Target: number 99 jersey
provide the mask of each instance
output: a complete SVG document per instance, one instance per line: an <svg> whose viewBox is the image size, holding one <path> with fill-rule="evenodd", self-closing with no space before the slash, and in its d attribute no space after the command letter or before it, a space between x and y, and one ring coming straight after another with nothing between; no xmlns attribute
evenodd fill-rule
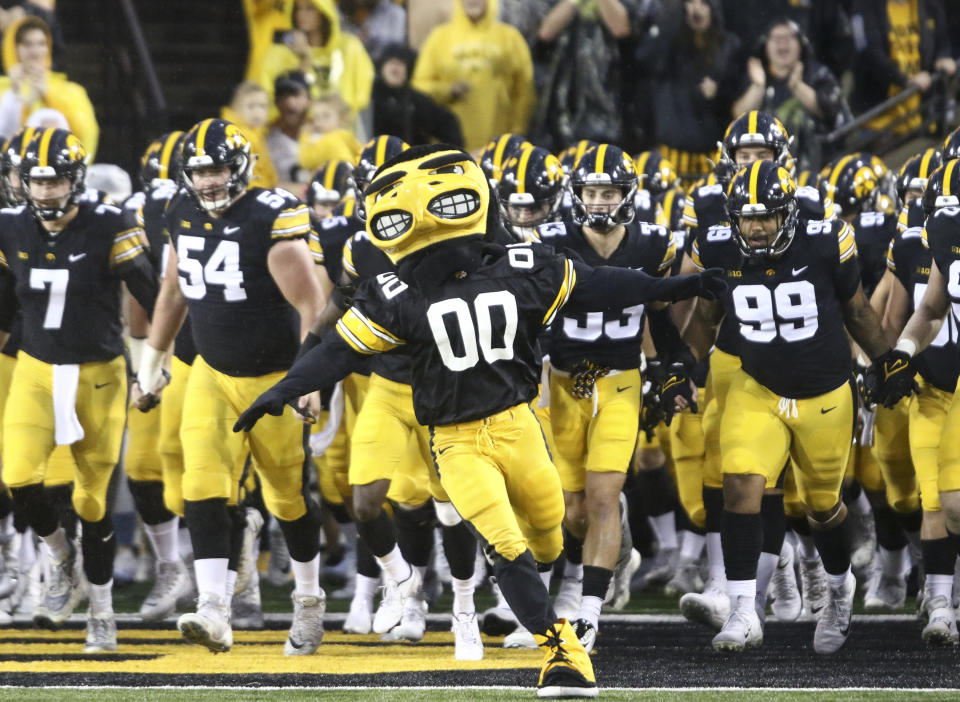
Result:
<svg viewBox="0 0 960 702"><path fill-rule="evenodd" d="M849 381L852 370L851 350L845 329L841 305L855 294L860 283L854 232L841 220L799 220L795 237L786 252L778 258L747 259L742 256L728 228L711 227L712 236L702 239L692 258L698 267L720 267L726 270L730 288L722 300L726 317L739 332L738 345L743 368L751 377L781 397L799 399L825 394Z"/></svg>
<svg viewBox="0 0 960 702"><path fill-rule="evenodd" d="M366 354L381 353L404 347L411 360L414 411L419 423L426 425L444 425L481 419L535 398L540 378L541 355L536 339L569 299L577 280L574 263L547 246L527 243L503 248L490 246L476 271L424 291L410 287L391 272L363 280L354 297L354 304L339 321L335 330L354 351Z"/></svg>
<svg viewBox="0 0 960 702"><path fill-rule="evenodd" d="M300 343L300 325L298 313L286 300L275 283L267 265L269 250L276 242L299 239L308 240L311 228L307 207L287 191L251 188L219 218L214 218L199 209L188 194L181 192L174 196L166 212L166 227L178 261L179 287L187 302L197 351L210 366L221 373L236 377L253 377L288 369L294 360Z"/></svg>

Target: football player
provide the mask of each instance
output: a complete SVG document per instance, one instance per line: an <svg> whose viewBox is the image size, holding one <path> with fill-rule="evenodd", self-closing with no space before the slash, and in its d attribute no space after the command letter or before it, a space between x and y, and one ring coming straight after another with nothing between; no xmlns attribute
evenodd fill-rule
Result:
<svg viewBox="0 0 960 702"><path fill-rule="evenodd" d="M545 149L527 144L523 146L517 155L513 156L503 165L497 185L498 200L503 220L517 241L521 242L537 240L535 229L540 225L557 220L564 193L565 175L558 159Z"/></svg>
<svg viewBox="0 0 960 702"><path fill-rule="evenodd" d="M341 378L371 355L403 346L411 356L413 402L417 420L431 429L431 448L442 484L456 508L484 540L499 586L521 624L533 633L545 654L537 695L595 697L597 690L591 662L568 621L556 617L535 563L554 562L563 547L560 526L564 508L559 479L529 404L537 392L540 358L535 339L563 308L598 309L683 297L699 289L714 297L724 286L713 275L657 280L639 271L606 267L592 269L541 246L518 244L508 248L484 242L483 235L496 229L498 216L487 178L467 153L442 145L413 147L382 166L365 192L369 236L398 266L398 274L367 279L357 291L351 307L327 337L311 336L306 352L283 380L257 399L235 424L236 431L250 430L263 415L281 413L287 401Z"/></svg>
<svg viewBox="0 0 960 702"><path fill-rule="evenodd" d="M144 394L137 402L142 408L154 403L164 384L162 361L189 309L197 352L185 388L180 432L184 464L182 484L185 517L191 537L199 596L196 613L181 615L177 627L186 640L214 651L229 651L233 641L228 608L234 591L244 514L232 518L227 506L237 503L240 479L248 451L261 480L265 505L279 521L292 559L294 618L283 652L287 655L313 654L322 640L325 596L319 585L319 524L313 503L304 497L305 431L292 410L245 437L228 432L239 407L267 387L293 362L300 338L320 312L324 300L308 241L311 227L307 207L284 190L247 189L252 165L249 142L234 124L218 119L199 121L183 139L180 191L170 200L164 216L170 247L158 304L142 356L137 381ZM301 414L308 414L312 408L300 407Z"/></svg>
<svg viewBox="0 0 960 702"><path fill-rule="evenodd" d="M348 197L356 197L350 182L353 175L353 166L347 161L335 160L329 162L317 170L312 177L306 191L306 202L311 211L313 217L318 220L322 220L334 214L337 205Z"/></svg>
<svg viewBox="0 0 960 702"><path fill-rule="evenodd" d="M956 645L958 641L955 615L951 606L954 568L956 553L948 538L939 496L937 454L943 435L943 429L960 373L957 322L952 313L948 312L939 332L927 348L915 356L921 392L909 399L909 447L919 486L923 513L921 549L925 574L922 613L927 619L921 638L929 645ZM926 215L923 201L908 197L917 191L915 179L926 176L921 164L915 177L909 180L903 178L906 168L901 170L901 181L905 186L905 210L902 216L904 227L891 242L887 262L896 277L891 289L884 319L884 330L896 336L920 303L929 285L932 267L931 251L923 244L923 228ZM944 191L944 168L933 172L930 194L927 204L932 214L938 210L937 199ZM954 167L946 184L948 192L960 192L960 169ZM937 161L940 152L934 152Z"/></svg>
<svg viewBox="0 0 960 702"><path fill-rule="evenodd" d="M857 404L847 330L870 357L884 361L893 353L884 341L879 320L862 291L857 263L855 237L849 226L840 221L808 219L800 216L796 185L784 167L769 161L756 161L736 175L729 188L727 204L731 227L713 229L713 235L695 243L692 258L701 266L723 266L732 287L721 303L698 304L690 328L699 356L707 354L722 316L735 321L742 367L734 376L726 397L727 409L720 432L724 507L722 540L731 612L712 644L716 650L737 651L763 643L762 621L756 605L757 571L764 525L760 510L765 487L775 486L789 456L792 460L795 480L829 580L829 602L815 629L814 648L818 653L833 653L842 646L848 636L856 581L851 571L846 512L840 490L847 462Z"/></svg>
<svg viewBox="0 0 960 702"><path fill-rule="evenodd" d="M495 139L491 140L484 148L480 154L478 161L487 179L491 181L491 185L495 187L502 175L502 168L513 156L517 155L522 147L526 145L531 145L524 136L518 134L504 133Z"/></svg>
<svg viewBox="0 0 960 702"><path fill-rule="evenodd" d="M49 578L33 619L38 625L56 628L68 618L81 596L78 553L42 491L45 463L56 445L69 445L76 463L72 501L82 526L83 570L90 584L86 652L117 650L116 627L112 606L112 573L116 542L106 504L108 484L120 457L126 414L126 364L123 353L120 289L123 282L146 310L152 310L157 294L157 278L147 259L144 232L119 207L83 201L86 151L75 135L63 129L46 129L32 136L18 168L26 205L4 210L0 230L0 262L5 270L0 305L4 318L2 338L6 342L14 309L21 307L23 337L11 381L7 406L17 410L4 414L3 480L11 489L15 504L49 549Z"/></svg>

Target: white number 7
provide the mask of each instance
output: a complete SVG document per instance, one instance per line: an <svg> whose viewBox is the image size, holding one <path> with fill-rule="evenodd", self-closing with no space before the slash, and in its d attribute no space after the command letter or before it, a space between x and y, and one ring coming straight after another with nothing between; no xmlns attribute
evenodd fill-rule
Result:
<svg viewBox="0 0 960 702"><path fill-rule="evenodd" d="M59 329L61 325L64 311L69 274L69 269L41 269L33 268L30 272L30 287L34 290L43 290L49 287L49 298L43 324L44 329Z"/></svg>

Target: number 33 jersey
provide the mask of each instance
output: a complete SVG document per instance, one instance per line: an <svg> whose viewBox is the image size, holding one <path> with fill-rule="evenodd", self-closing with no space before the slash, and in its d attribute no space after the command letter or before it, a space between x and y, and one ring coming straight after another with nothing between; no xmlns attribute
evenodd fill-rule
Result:
<svg viewBox="0 0 960 702"><path fill-rule="evenodd" d="M290 368L299 347L300 327L298 314L281 293L268 268L268 253L276 242L308 238L311 228L307 207L287 191L252 188L217 219L199 209L189 194L181 192L172 199L166 213L166 225L178 262L179 287L187 302L197 351L209 365L219 372L236 377L254 377Z"/></svg>
<svg viewBox="0 0 960 702"><path fill-rule="evenodd" d="M30 210L23 206L0 211L0 266L13 274L4 280L1 307L19 304L22 314L23 336L20 348L26 353L48 364L73 364L108 361L123 354L121 311L121 281L126 282L130 291L146 309L153 310L159 282L146 254L147 242L143 231L129 214L109 204L80 201L76 217L63 230L53 237L44 230ZM9 296L15 293L16 303Z"/></svg>
<svg viewBox="0 0 960 702"><path fill-rule="evenodd" d="M536 338L569 299L577 280L573 262L546 246L525 244L501 249L495 246L473 273L423 291L410 287L390 272L365 280L357 290L353 305L337 323L336 332L357 352L368 354L405 348L411 359L414 410L418 421L425 425L444 425L480 419L533 399L537 392L541 360Z"/></svg>
<svg viewBox="0 0 960 702"><path fill-rule="evenodd" d="M800 399L824 394L849 381L852 370L851 350L844 326L842 304L855 294L860 283L854 232L840 220L801 220L797 225L796 235L786 252L778 258L747 259L741 254L729 228L715 228L694 247L692 258L697 267L720 267L725 270L730 287L722 301L725 314L740 331L739 350L743 368L750 376L781 397Z"/></svg>

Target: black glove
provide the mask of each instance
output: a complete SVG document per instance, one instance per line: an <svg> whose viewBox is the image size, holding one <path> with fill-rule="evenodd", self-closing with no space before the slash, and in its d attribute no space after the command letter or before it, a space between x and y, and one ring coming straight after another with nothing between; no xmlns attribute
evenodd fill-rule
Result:
<svg viewBox="0 0 960 702"><path fill-rule="evenodd" d="M643 394L639 421L640 427L644 432L648 441L652 441L654 437L654 432L657 425L664 420L664 412L660 400L660 395L662 383L666 379L667 371L662 362L656 359L647 359L647 364L644 373L644 384L645 390Z"/></svg>
<svg viewBox="0 0 960 702"><path fill-rule="evenodd" d="M725 279L725 271L721 268L711 268L697 274L673 276L663 280L671 284L669 293L663 299L674 302L688 298L699 297L709 300L718 300L728 289L728 285Z"/></svg>
<svg viewBox="0 0 960 702"><path fill-rule="evenodd" d="M275 385L260 395L248 409L243 412L233 426L233 432L250 431L261 417L267 414L278 416L282 415L285 407L290 399Z"/></svg>
<svg viewBox="0 0 960 702"><path fill-rule="evenodd" d="M687 405L693 413L697 413L699 407L693 397L693 389L689 373L684 363L672 363L669 368L660 393L665 422L669 427L676 412L675 400L678 396L685 398Z"/></svg>
<svg viewBox="0 0 960 702"><path fill-rule="evenodd" d="M916 371L912 359L906 352L893 349L876 358L868 369L864 379L865 388L868 399L887 408L893 408L903 398L920 391L919 387L915 380Z"/></svg>

